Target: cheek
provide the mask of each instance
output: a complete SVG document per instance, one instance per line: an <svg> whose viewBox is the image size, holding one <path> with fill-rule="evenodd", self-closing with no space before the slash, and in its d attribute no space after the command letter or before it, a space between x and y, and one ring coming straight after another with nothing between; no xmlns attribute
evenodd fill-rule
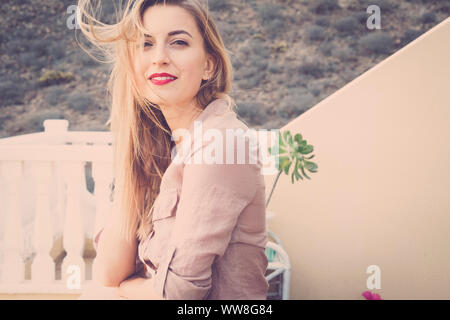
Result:
<svg viewBox="0 0 450 320"><path fill-rule="evenodd" d="M203 76L204 60L200 58L198 53L192 53L194 54L184 55L177 61L181 62L179 63L179 67L184 75L188 78L193 81L196 80L201 81L201 77Z"/></svg>
<svg viewBox="0 0 450 320"><path fill-rule="evenodd" d="M136 74L140 76L140 78L144 78L145 76L146 69L149 67L148 59L143 55L140 54L136 56L134 66Z"/></svg>
<svg viewBox="0 0 450 320"><path fill-rule="evenodd" d="M143 90L146 84L145 74L146 70L145 62L142 58L141 56L137 56L134 60L133 69L134 67L134 78L140 90Z"/></svg>
<svg viewBox="0 0 450 320"><path fill-rule="evenodd" d="M190 64L186 66L185 70L182 73L186 75L185 79L186 77L187 86L198 89L200 87L202 79L202 71L201 66L198 62L194 61Z"/></svg>

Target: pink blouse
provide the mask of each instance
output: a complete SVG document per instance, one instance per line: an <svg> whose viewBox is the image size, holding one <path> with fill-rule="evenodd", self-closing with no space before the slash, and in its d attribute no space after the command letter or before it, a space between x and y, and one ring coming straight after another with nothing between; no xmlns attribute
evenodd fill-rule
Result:
<svg viewBox="0 0 450 320"><path fill-rule="evenodd" d="M161 181L160 192L153 206L153 229L148 238L139 243L137 261L145 268L144 277L154 277L153 285L156 293L164 299L173 300L185 299L232 300L244 299L266 300L269 285L265 277L268 261L264 251L267 241L265 213L265 187L260 160L249 162L249 140L245 138L245 151L239 143L239 138L234 138L234 148L227 145L226 129L237 129L235 136L244 136L238 132L244 132L249 128L236 117L236 113L228 108L226 100L216 99L210 103L194 121L189 130L191 140L184 138L177 148L179 153L175 157L165 172ZM223 164L199 162L195 161L197 153L210 154L222 148ZM203 134L209 131L209 135L219 133L224 139L222 144L211 138L199 138L200 143L194 141L194 123L201 121ZM245 153L245 163L237 162L237 151ZM234 150L234 162L230 164L226 162L227 156Z"/></svg>

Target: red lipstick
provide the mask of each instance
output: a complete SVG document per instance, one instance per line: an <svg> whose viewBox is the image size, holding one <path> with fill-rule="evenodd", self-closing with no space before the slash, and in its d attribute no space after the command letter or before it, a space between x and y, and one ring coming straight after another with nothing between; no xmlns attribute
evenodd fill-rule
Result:
<svg viewBox="0 0 450 320"><path fill-rule="evenodd" d="M173 81L177 79L177 77L167 73L153 73L149 78L149 79L153 84L158 85L163 85Z"/></svg>

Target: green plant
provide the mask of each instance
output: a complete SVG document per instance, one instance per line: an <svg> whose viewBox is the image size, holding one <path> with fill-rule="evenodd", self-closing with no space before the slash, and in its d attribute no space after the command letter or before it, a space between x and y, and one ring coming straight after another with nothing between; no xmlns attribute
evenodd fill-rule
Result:
<svg viewBox="0 0 450 320"><path fill-rule="evenodd" d="M266 202L266 208L267 208L275 188L280 175L284 172L287 175L289 175L289 170L294 163L291 175L291 180L294 184L294 177L297 182L299 179L303 180L302 174L308 179L312 179L306 174L305 169L312 173L316 173L318 168L317 164L308 160L313 159L314 155L306 156L313 152L314 148L313 146L308 144L306 140L303 139L302 135L298 132L293 138L290 131L286 130L278 133L278 148L274 149L269 147L269 153L275 156L276 159L279 166L279 171L276 177L269 196Z"/></svg>
<svg viewBox="0 0 450 320"><path fill-rule="evenodd" d="M65 72L50 70L46 71L45 71L39 79L39 84L43 86L48 86L57 84L61 84L65 83L70 82L75 79L74 75L70 72Z"/></svg>

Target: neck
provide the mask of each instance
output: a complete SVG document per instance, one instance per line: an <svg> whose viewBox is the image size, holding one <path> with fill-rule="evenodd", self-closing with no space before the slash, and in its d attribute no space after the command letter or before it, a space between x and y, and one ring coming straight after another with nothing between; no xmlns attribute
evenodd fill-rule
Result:
<svg viewBox="0 0 450 320"><path fill-rule="evenodd" d="M188 130L193 122L203 110L199 107L198 107L193 103L190 104L185 106L161 106L161 110L170 129L172 133L173 132L178 129L184 129ZM182 135L176 142L177 147L182 141Z"/></svg>

